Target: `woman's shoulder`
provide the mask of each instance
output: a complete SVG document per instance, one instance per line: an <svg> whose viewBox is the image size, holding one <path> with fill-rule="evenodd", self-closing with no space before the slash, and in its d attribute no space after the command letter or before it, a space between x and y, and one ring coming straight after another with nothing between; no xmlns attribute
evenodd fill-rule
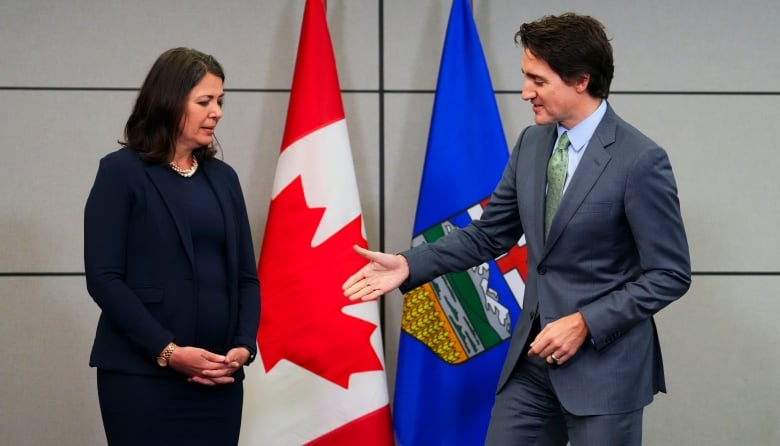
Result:
<svg viewBox="0 0 780 446"><path fill-rule="evenodd" d="M101 165L108 166L127 166L136 164L141 167L144 163L140 157L139 152L129 147L122 147L105 155L101 160Z"/></svg>
<svg viewBox="0 0 780 446"><path fill-rule="evenodd" d="M233 167L224 161L220 159L216 158L209 158L205 163L206 168L211 172L237 179L237 174Z"/></svg>
<svg viewBox="0 0 780 446"><path fill-rule="evenodd" d="M139 152L127 147L123 147L107 154L100 159L98 169L98 176L112 183L118 183L133 184L143 177L148 164L141 159Z"/></svg>

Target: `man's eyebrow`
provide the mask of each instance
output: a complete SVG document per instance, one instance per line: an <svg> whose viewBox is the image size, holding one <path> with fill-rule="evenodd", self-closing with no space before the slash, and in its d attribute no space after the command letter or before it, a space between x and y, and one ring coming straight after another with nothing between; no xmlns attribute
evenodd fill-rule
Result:
<svg viewBox="0 0 780 446"><path fill-rule="evenodd" d="M544 81L546 80L546 78L537 74L533 73L526 72L522 70L521 71L525 77L530 78L533 80L537 80Z"/></svg>

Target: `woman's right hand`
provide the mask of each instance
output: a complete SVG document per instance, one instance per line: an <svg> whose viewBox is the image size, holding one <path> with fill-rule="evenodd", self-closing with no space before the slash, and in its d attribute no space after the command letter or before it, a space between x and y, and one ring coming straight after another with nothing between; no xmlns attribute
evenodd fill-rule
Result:
<svg viewBox="0 0 780 446"><path fill-rule="evenodd" d="M168 365L177 371L189 377L188 380L195 383L212 386L215 385L232 383L236 380L231 376L240 365L236 360L231 361L226 356L217 354L201 348L196 347L178 346L173 352L169 358Z"/></svg>

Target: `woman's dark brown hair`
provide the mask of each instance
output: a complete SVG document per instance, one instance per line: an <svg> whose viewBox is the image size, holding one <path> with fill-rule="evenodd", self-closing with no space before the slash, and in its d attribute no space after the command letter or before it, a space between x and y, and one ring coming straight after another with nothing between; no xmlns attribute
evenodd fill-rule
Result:
<svg viewBox="0 0 780 446"><path fill-rule="evenodd" d="M125 140L118 142L124 146L139 151L145 161L157 164L164 164L170 161L175 150L176 141L180 133L180 123L184 113L186 101L190 92L207 73L219 76L224 83L225 76L221 66L212 56L190 48L173 48L161 54L148 73L138 95L132 112L127 121L124 132ZM200 161L212 158L217 152L218 143L215 138L212 144L195 149L193 155Z"/></svg>
<svg viewBox="0 0 780 446"><path fill-rule="evenodd" d="M571 84L587 73L590 77L588 92L592 97L607 98L614 73L614 66L612 48L603 26L599 21L589 16L578 15L573 13L566 13L558 16L546 16L537 21L523 24L514 37L516 43L520 42L524 48L547 63L567 84Z"/></svg>

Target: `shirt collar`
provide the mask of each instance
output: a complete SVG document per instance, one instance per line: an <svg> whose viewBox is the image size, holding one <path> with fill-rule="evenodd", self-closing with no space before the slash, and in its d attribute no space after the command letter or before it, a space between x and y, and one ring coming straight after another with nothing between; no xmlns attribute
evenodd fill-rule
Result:
<svg viewBox="0 0 780 446"><path fill-rule="evenodd" d="M594 112L581 122L572 128L567 130L558 123L558 139L563 132L567 132L572 149L577 152L581 151L587 144L590 140L599 124L605 114L607 109L607 105L606 101L602 99L600 105Z"/></svg>

